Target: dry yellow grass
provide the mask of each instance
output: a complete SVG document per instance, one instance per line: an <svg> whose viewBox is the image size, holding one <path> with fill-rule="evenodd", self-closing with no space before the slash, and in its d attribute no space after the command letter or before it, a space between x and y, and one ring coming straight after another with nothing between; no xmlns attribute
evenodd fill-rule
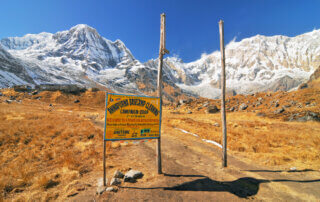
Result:
<svg viewBox="0 0 320 202"><path fill-rule="evenodd" d="M82 180L89 174L102 171L102 125L98 125L104 120L104 92L86 92L79 96L66 94L59 92L41 92L37 95L30 95L7 90L3 92L7 96L16 96L18 100L22 99L21 103L14 102L10 104L4 103L4 97L0 98L0 199L25 201L30 200L63 200L66 193L73 189L73 185L82 185ZM254 96L246 96L240 95L229 98L228 108L237 103L247 102L254 103L258 97L263 97L268 106L261 105L257 108L250 107L244 112L227 113L228 129L228 147L230 154L253 161L262 165L287 168L294 167L301 169L320 169L320 122L307 122L303 123L282 121L287 115L298 112L302 113L307 110L320 111L319 103L314 107L292 108L287 109L288 114L274 116L273 109L269 104L273 99L278 99L281 106L291 99L304 103L308 101L320 103L317 89L307 89L300 92L284 93L276 93L271 96L261 93ZM164 108L163 124L172 128L180 128L198 134L201 138L215 141L221 143L221 123L220 114L205 114L204 108L197 110L205 102L219 106L219 102L215 100L199 99L189 105L176 109L169 106ZM108 154L112 155L110 147L117 151L120 146L119 142L113 143L108 142L107 148ZM266 113L267 117L258 117L253 111ZM80 99L80 103L73 103L75 99ZM173 110L181 114L172 114ZM190 110L193 114L186 114ZM219 127L213 125L217 122ZM65 193L58 192L63 189ZM40 100L34 99L41 96ZM50 102L54 106L49 106Z"/></svg>
<svg viewBox="0 0 320 202"><path fill-rule="evenodd" d="M302 169L320 169L320 122L307 122L303 123L295 122L285 122L281 120L257 117L254 113L235 112L235 113L227 113L228 144L228 148L232 153L264 165L286 167L296 167ZM216 114L206 114L202 113L188 114L184 113L180 114L171 114L169 109L166 113L167 118L163 122L175 128L180 128L199 135L204 139L212 140L221 144L221 126L220 113ZM213 125L219 123L219 127Z"/></svg>
<svg viewBox="0 0 320 202"><path fill-rule="evenodd" d="M52 193L74 180L81 178L85 174L101 168L102 150L102 129L94 124L91 119L87 119L83 117L91 116L91 111L87 112L77 113L77 107L62 108L56 111L57 106L50 107L46 102L24 100L22 103L14 103L10 104L0 103L0 174L0 188L1 196L9 199L14 195L22 196L26 199L34 199L31 194L40 191L47 194L41 194L39 199L44 200L51 197ZM103 117L103 110L96 108L94 117L98 118L100 111Z"/></svg>

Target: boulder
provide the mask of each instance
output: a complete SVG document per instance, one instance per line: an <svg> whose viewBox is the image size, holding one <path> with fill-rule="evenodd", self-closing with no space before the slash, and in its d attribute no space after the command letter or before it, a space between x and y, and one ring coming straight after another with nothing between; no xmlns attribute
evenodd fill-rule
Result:
<svg viewBox="0 0 320 202"><path fill-rule="evenodd" d="M233 111L235 110L235 107L232 107L228 110Z"/></svg>
<svg viewBox="0 0 320 202"><path fill-rule="evenodd" d="M116 170L113 176L115 178L123 178L124 176L124 175L121 171L117 170Z"/></svg>
<svg viewBox="0 0 320 202"><path fill-rule="evenodd" d="M136 182L136 179L139 179L143 177L143 173L140 171L135 170L131 170L127 172L124 177L124 182Z"/></svg>
<svg viewBox="0 0 320 202"><path fill-rule="evenodd" d="M117 188L113 187L108 187L104 190L107 192L117 192Z"/></svg>
<svg viewBox="0 0 320 202"><path fill-rule="evenodd" d="M38 91L36 90L32 92L31 95L37 95L38 93Z"/></svg>
<svg viewBox="0 0 320 202"><path fill-rule="evenodd" d="M218 110L217 106L214 105L212 106L207 107L206 112L207 113L215 113L219 112L219 108Z"/></svg>
<svg viewBox="0 0 320 202"><path fill-rule="evenodd" d="M13 87L14 89L14 91L19 92L30 92L32 90L31 86L25 85L17 85Z"/></svg>
<svg viewBox="0 0 320 202"><path fill-rule="evenodd" d="M308 84L307 83L303 83L297 88L299 89L303 89L308 88Z"/></svg>
<svg viewBox="0 0 320 202"><path fill-rule="evenodd" d="M244 103L239 106L239 110L244 110L248 108L248 107L249 106Z"/></svg>
<svg viewBox="0 0 320 202"><path fill-rule="evenodd" d="M81 101L77 99L73 102L75 103L79 103Z"/></svg>
<svg viewBox="0 0 320 202"><path fill-rule="evenodd" d="M114 186L119 185L121 184L121 180L118 178L112 178L110 182L110 185L116 185Z"/></svg>
<svg viewBox="0 0 320 202"><path fill-rule="evenodd" d="M98 88L92 87L94 88L89 88L88 91L93 92L97 92L101 90Z"/></svg>
<svg viewBox="0 0 320 202"><path fill-rule="evenodd" d="M97 189L96 193L97 195L101 195L106 189L102 186L99 186Z"/></svg>
<svg viewBox="0 0 320 202"><path fill-rule="evenodd" d="M275 109L274 114L279 114L285 111L284 108L280 108L276 110Z"/></svg>
<svg viewBox="0 0 320 202"><path fill-rule="evenodd" d="M302 122L311 121L315 121L320 122L320 115L318 113L312 112L307 112L305 116L298 118L297 121Z"/></svg>

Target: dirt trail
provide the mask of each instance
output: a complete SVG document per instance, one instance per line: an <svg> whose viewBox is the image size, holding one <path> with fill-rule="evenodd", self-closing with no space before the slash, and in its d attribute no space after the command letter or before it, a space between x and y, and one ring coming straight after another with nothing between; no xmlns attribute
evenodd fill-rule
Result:
<svg viewBox="0 0 320 202"><path fill-rule="evenodd" d="M320 171L306 170L291 172L279 170L272 170L255 166L249 165L238 159L228 155L228 168L221 169L220 149L214 145L203 142L201 139L178 131L170 126L163 125L162 130L162 135L163 175L156 174L155 155L155 141L113 149L112 155L107 160L109 181L115 169L126 169L131 168L141 170L145 175L142 179L135 183L123 183L117 193L105 193L100 196L96 196L88 192L84 192L72 199L76 201L80 200L87 201L92 199L96 199L100 201L197 201L240 201L244 200L265 201L320 201ZM101 177L100 172L97 177Z"/></svg>

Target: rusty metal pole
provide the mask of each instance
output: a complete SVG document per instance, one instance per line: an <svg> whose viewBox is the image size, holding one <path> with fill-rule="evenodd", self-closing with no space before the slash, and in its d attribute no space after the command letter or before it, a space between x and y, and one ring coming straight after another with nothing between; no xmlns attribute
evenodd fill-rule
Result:
<svg viewBox="0 0 320 202"><path fill-rule="evenodd" d="M222 127L222 131L223 135L222 142L223 149L222 160L222 167L227 167L227 134L226 119L225 100L226 83L225 72L225 56L224 37L224 23L221 19L219 22L220 41L221 61L221 65L222 69L221 74L222 75L221 82L221 88L222 92L221 99L221 109Z"/></svg>

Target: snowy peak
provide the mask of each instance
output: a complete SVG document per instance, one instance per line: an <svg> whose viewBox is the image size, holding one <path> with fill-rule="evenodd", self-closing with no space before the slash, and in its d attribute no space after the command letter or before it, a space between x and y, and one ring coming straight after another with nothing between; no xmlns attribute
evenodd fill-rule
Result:
<svg viewBox="0 0 320 202"><path fill-rule="evenodd" d="M320 64L320 30L314 30L314 31L294 37L290 37L278 35L269 37L258 35L242 40L238 42L234 39L226 45L226 68L227 88L234 90L238 93L251 93L259 91L274 90L289 90L296 87L302 82L306 81L312 73ZM209 54L203 54L200 59L189 63L184 63L177 58L166 58L163 65L169 69L178 82L176 83L180 88L191 91L201 96L212 98L217 98L220 94L219 90L221 81L221 56L219 50ZM148 66L152 65L151 61L144 64Z"/></svg>
<svg viewBox="0 0 320 202"><path fill-rule="evenodd" d="M2 39L1 39L0 43L2 44L5 49L14 50L21 50L26 49L34 45L40 44L43 41L47 40L52 37L52 34L50 33L43 32L39 34L28 34L22 37L10 37Z"/></svg>
<svg viewBox="0 0 320 202"><path fill-rule="evenodd" d="M121 40L111 41L103 37L93 28L87 25L81 24L73 27L68 30L55 33L28 34L22 37L11 37L2 39L0 43L3 47L0 51L1 66L0 87L21 83L29 83L76 84L89 87L104 86L117 92L132 93L138 94L147 92L152 94L156 87L158 59L152 60L142 64L137 60ZM320 63L320 30L316 30L294 37L290 37L278 35L269 37L260 35L255 36L239 41L233 40L226 45L226 68L227 88L238 93L251 93L259 91L275 90L289 90L306 81ZM220 96L221 70L220 52L216 51L209 54L203 54L198 60L185 64L180 58L170 57L164 59L163 74L164 82L176 91L173 97L177 97L182 91L210 98L216 98ZM15 78L20 81L14 83Z"/></svg>

